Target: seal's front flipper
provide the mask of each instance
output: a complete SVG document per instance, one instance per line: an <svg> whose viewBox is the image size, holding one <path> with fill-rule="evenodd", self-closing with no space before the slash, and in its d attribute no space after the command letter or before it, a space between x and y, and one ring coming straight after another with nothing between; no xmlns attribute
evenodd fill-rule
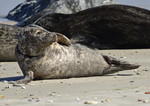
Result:
<svg viewBox="0 0 150 106"><path fill-rule="evenodd" d="M23 79L18 80L14 82L14 81L8 83L11 84L26 84L32 81L34 77L33 72L34 71L28 71L28 72Z"/></svg>
<svg viewBox="0 0 150 106"><path fill-rule="evenodd" d="M110 66L108 69L104 70L103 74L111 74L119 71L128 70L139 68L141 66L138 64L132 64L126 61L123 61L109 56L103 55L102 55L104 59Z"/></svg>
<svg viewBox="0 0 150 106"><path fill-rule="evenodd" d="M68 39L70 38L68 38L64 35L60 33L54 32L57 36L57 42L63 44L67 46L70 46L71 45L71 41Z"/></svg>

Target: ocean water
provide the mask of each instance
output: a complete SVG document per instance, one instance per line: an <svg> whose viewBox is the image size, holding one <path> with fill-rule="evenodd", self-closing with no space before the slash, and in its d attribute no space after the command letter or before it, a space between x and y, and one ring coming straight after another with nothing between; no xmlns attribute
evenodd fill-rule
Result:
<svg viewBox="0 0 150 106"><path fill-rule="evenodd" d="M9 21L4 17L7 16L8 12L20 3L24 2L26 0L0 0L0 24L2 22ZM120 4L124 4L129 5L136 6L148 9L150 10L150 0L117 0L117 3Z"/></svg>
<svg viewBox="0 0 150 106"><path fill-rule="evenodd" d="M117 3L122 4L130 5L133 6L137 6L142 8L149 9L150 11L150 0L117 0Z"/></svg>

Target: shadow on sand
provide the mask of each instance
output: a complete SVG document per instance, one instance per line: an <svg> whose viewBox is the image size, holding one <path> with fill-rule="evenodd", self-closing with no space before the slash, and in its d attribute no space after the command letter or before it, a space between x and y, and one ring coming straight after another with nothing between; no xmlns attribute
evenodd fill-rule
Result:
<svg viewBox="0 0 150 106"><path fill-rule="evenodd" d="M0 78L0 82L7 81L14 81L24 78L24 76L18 76L14 77L10 77Z"/></svg>
<svg viewBox="0 0 150 106"><path fill-rule="evenodd" d="M21 79L25 78L23 77L25 76L18 76L14 77L10 77L0 78L0 82L7 81L15 81ZM109 75L104 75L106 78L106 76L109 77L122 76L133 76L133 74L116 74L118 75L114 74L115 75L111 74ZM90 76L93 77L97 77L95 76ZM81 76L80 78L82 78ZM51 80L53 80L52 78ZM102 76L101 75L101 77L102 77ZM77 78L78 78L78 77L77 76ZM66 78L65 77L65 79L66 79ZM37 80L37 79L36 78L36 80Z"/></svg>

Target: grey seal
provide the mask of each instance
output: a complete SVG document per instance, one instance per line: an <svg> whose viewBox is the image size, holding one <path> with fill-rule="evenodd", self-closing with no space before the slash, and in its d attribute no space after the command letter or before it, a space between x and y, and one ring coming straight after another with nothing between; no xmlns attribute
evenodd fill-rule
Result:
<svg viewBox="0 0 150 106"><path fill-rule="evenodd" d="M20 27L3 24L0 24L0 61L12 61L16 60L15 53L15 48L18 42L18 35L21 29Z"/></svg>
<svg viewBox="0 0 150 106"><path fill-rule="evenodd" d="M37 20L34 24L41 26L46 29L53 32L58 32L65 35L67 37L73 42L75 42L86 45L86 46L99 49L133 49L146 48L150 48L150 35L149 37L150 31L150 11L148 10L137 7L124 5L117 5L113 4L115 5L106 5L93 8L84 10L74 14L51 14L44 16Z"/></svg>
<svg viewBox="0 0 150 106"><path fill-rule="evenodd" d="M39 25L52 32L57 32L63 34L68 38L72 41L70 42L78 43L92 48L101 49L131 49L150 48L150 35L149 37L150 31L150 11L148 10L136 7L124 5L105 5L107 6L102 6L90 9L85 10L74 14L50 14L42 17L35 22L35 24ZM1 31L0 38L0 61L14 61L16 58L14 54L14 50L18 40L17 37L19 31L22 28L15 26L4 25L0 24L0 33Z"/></svg>
<svg viewBox="0 0 150 106"><path fill-rule="evenodd" d="M30 25L22 29L18 37L18 44L16 48L16 55L18 63L24 75L24 79L18 80L17 83L27 83L33 80L34 79L52 79L61 78L82 77L95 76L109 74L124 70L128 70L137 68L141 65L135 64L131 64L125 61L122 61L112 57L106 56L101 54L100 50L88 48L88 47L77 43L73 44L71 42L66 36L59 33L54 32L50 32L36 25Z"/></svg>

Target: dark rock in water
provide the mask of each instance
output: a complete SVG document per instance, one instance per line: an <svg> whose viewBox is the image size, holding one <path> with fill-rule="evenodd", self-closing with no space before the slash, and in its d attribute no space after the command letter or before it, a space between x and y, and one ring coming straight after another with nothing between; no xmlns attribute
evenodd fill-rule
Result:
<svg viewBox="0 0 150 106"><path fill-rule="evenodd" d="M140 8L131 6L121 5L104 5L106 6L101 6L90 9L84 10L72 15L60 14L52 14L42 17L34 23L50 31L57 32L61 33L68 37L72 42L77 43L83 44L87 46L96 48L101 49L121 49L150 48L150 11ZM61 18L62 20L59 19Z"/></svg>
<svg viewBox="0 0 150 106"><path fill-rule="evenodd" d="M12 10L9 13L7 17L9 19L17 21L21 21L26 20L30 18L32 18L29 20L31 23L37 19L37 18L50 13L62 13L69 14L77 12L85 9L94 7L99 6L103 4L110 4L115 3L115 0L25 0L27 1L20 4Z"/></svg>
<svg viewBox="0 0 150 106"><path fill-rule="evenodd" d="M36 13L42 10L47 7L48 3L49 5L50 0L26 0L26 1L22 3L17 6L12 10L8 13L7 18L13 20L17 21L21 21L31 16L31 15Z"/></svg>
<svg viewBox="0 0 150 106"><path fill-rule="evenodd" d="M18 39L18 34L21 29L20 27L12 26L10 25L0 24L0 61L11 61L16 60L15 53L15 49L16 45L18 42L17 37Z"/></svg>

